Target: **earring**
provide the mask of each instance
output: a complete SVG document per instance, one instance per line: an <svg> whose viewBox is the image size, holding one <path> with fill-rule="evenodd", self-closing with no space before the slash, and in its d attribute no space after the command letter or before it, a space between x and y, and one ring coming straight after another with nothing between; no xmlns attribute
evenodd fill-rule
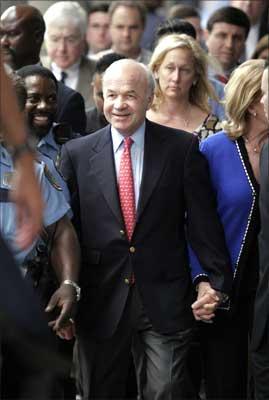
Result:
<svg viewBox="0 0 269 400"><path fill-rule="evenodd" d="M253 113L254 118L255 117L257 116L257 112L255 110Z"/></svg>
<svg viewBox="0 0 269 400"><path fill-rule="evenodd" d="M197 84L197 80L196 79L193 83L193 87L194 86Z"/></svg>

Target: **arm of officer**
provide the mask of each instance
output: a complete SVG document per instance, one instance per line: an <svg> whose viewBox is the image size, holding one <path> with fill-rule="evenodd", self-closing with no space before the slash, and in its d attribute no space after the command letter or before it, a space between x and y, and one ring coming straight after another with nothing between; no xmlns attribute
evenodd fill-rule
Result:
<svg viewBox="0 0 269 400"><path fill-rule="evenodd" d="M17 172L11 195L13 200L16 204L17 226L16 236L19 247L24 248L28 247L33 241L41 230L42 222L42 202L40 189L35 176L33 164L34 157L32 151L26 146L27 138L27 134L24 122L23 114L19 110L15 95L12 89L11 83L5 72L1 57L1 48L0 51L0 79L1 85L0 98L1 102L0 113L0 121L5 140L13 149L14 153L14 162Z"/></svg>
<svg viewBox="0 0 269 400"><path fill-rule="evenodd" d="M47 229L50 235L53 235L53 239L51 253L51 262L61 285L52 296L46 308L46 312L50 312L58 308L60 309L60 313L57 318L49 323L53 330L57 331L65 326L74 313L79 294L75 286L77 285L80 265L80 249L77 237L73 227L67 216L64 216L54 224L50 225Z"/></svg>

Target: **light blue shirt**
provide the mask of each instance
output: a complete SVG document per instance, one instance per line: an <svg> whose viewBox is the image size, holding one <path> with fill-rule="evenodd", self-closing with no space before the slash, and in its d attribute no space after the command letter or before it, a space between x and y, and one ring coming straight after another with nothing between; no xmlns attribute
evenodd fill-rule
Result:
<svg viewBox="0 0 269 400"><path fill-rule="evenodd" d="M51 128L47 135L46 135L38 142L37 147L38 151L50 158L56 163L57 161L57 157L59 156L61 147L59 144L57 144L55 140L53 135L52 128Z"/></svg>
<svg viewBox="0 0 269 400"><path fill-rule="evenodd" d="M70 205L70 193L66 183L64 179L56 167L53 160L49 157L39 151L37 152L39 161L43 161L47 166L52 174L56 181L59 185L63 191L66 200Z"/></svg>
<svg viewBox="0 0 269 400"><path fill-rule="evenodd" d="M134 133L131 137L133 141L131 148L132 169L134 182L135 200L136 210L137 208L139 199L140 189L142 178L143 167L144 155L144 149L145 127L145 121ZM120 165L121 156L123 152L124 146L124 136L120 133L113 127L111 127L111 132L113 147L114 158L116 171L117 180L118 180Z"/></svg>
<svg viewBox="0 0 269 400"><path fill-rule="evenodd" d="M40 184L44 204L43 217L43 223L45 227L54 223L64 216L70 209L70 208L65 199L63 192L55 187L46 176L45 167L45 162L35 164L36 175ZM19 249L15 243L16 225L16 207L14 203L10 202L0 202L0 230L3 237L12 251L16 261L20 265L22 264L25 258L35 246L36 242L33 243L28 249L24 250ZM12 160L10 155L4 147L0 143L0 187L4 189L11 189L10 183L13 172L14 172Z"/></svg>
<svg viewBox="0 0 269 400"><path fill-rule="evenodd" d="M60 174L55 164L59 162L61 147L61 145L57 144L54 138L53 131L52 127L47 135L46 135L38 142L37 147L38 152L40 161L44 161L63 190L66 199L69 204L70 202L70 194L66 183L63 178Z"/></svg>
<svg viewBox="0 0 269 400"><path fill-rule="evenodd" d="M223 104L219 103L212 99L209 99L209 106L210 104L212 114L213 114L218 117L219 120L222 121L226 119L225 114L225 110ZM224 84L223 84L212 77L209 77L209 80L212 85L214 89L216 94L218 97L220 101L224 100Z"/></svg>

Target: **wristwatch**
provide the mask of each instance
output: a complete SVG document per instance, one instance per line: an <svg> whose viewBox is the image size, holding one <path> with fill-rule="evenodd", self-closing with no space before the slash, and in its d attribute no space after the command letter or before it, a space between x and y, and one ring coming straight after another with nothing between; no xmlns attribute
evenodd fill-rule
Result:
<svg viewBox="0 0 269 400"><path fill-rule="evenodd" d="M81 289L77 284L77 283L71 280L67 279L63 281L62 284L70 285L75 289L76 293L76 301L78 302L80 300L81 296Z"/></svg>

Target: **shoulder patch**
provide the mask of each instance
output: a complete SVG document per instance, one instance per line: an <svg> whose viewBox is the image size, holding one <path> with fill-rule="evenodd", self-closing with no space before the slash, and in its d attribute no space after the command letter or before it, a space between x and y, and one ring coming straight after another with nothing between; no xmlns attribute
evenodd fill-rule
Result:
<svg viewBox="0 0 269 400"><path fill-rule="evenodd" d="M46 177L50 183L56 190L61 191L62 191L62 188L58 183L56 179L53 175L45 163L44 169L44 173Z"/></svg>

